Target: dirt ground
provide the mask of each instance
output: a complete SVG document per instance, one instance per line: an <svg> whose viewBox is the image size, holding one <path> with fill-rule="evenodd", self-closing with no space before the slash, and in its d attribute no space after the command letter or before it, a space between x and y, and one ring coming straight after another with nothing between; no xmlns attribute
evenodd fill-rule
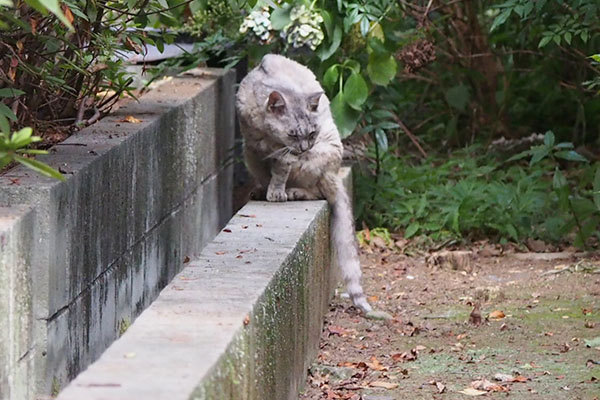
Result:
<svg viewBox="0 0 600 400"><path fill-rule="evenodd" d="M394 319L386 321L366 320L346 299L336 295L326 317L318 357L309 372L305 388L299 399L393 400L398 399L468 399L473 397L527 399L600 399L600 255L590 255L586 257L540 254L501 255L499 250L487 245L468 253L444 253L440 256L424 255L410 257L385 247L368 247L362 252L363 284L373 306L392 314Z"/></svg>

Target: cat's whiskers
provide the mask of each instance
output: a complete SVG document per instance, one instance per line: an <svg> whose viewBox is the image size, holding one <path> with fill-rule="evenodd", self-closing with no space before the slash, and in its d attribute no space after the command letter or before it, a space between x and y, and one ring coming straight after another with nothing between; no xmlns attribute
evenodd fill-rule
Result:
<svg viewBox="0 0 600 400"><path fill-rule="evenodd" d="M291 152L291 149L287 146L285 146L276 150L264 157L264 159L275 158L283 157Z"/></svg>

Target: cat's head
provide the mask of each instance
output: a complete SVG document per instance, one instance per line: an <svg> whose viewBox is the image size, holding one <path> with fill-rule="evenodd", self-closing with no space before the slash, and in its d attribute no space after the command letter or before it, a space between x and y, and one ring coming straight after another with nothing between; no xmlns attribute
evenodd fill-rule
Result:
<svg viewBox="0 0 600 400"><path fill-rule="evenodd" d="M288 91L280 90L274 90L269 93L266 103L265 123L270 134L278 141L288 148L292 154L299 155L311 149L315 143L320 131L319 120L319 105L321 97L324 93L320 92L309 94L299 94Z"/></svg>

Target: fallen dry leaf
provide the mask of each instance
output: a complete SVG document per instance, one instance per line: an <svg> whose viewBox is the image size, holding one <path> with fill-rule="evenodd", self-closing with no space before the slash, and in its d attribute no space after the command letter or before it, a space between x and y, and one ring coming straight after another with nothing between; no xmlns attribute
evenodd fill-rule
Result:
<svg viewBox="0 0 600 400"><path fill-rule="evenodd" d="M256 215L252 214L238 214L239 216L249 218L256 218Z"/></svg>
<svg viewBox="0 0 600 400"><path fill-rule="evenodd" d="M327 329L330 335L346 336L349 332L348 330L342 327L338 326L331 325L327 327Z"/></svg>
<svg viewBox="0 0 600 400"><path fill-rule="evenodd" d="M484 390L490 392L507 392L508 388L491 382L484 378L482 379L471 382L471 386L473 389Z"/></svg>
<svg viewBox="0 0 600 400"><path fill-rule="evenodd" d="M475 325L479 325L482 323L482 319L480 311L480 307L479 303L476 303L469 317L469 321L470 323Z"/></svg>
<svg viewBox="0 0 600 400"><path fill-rule="evenodd" d="M371 362L369 363L370 362L365 363L368 367L374 370L379 371L386 371L389 369L388 368L384 366L379 362L375 356L372 356L371 358Z"/></svg>
<svg viewBox="0 0 600 400"><path fill-rule="evenodd" d="M138 124L142 122L143 121L131 115L129 115L127 116L121 120L117 121L120 122L124 122L129 123Z"/></svg>
<svg viewBox="0 0 600 400"><path fill-rule="evenodd" d="M394 389L398 387L398 384L389 382L381 381L374 381L369 384L370 387L375 387L389 389Z"/></svg>
<svg viewBox="0 0 600 400"><path fill-rule="evenodd" d="M394 361L398 362L403 361L401 362L408 361L412 361L416 360L417 356L417 351L414 349L409 352L407 352L392 354L391 357Z"/></svg>
<svg viewBox="0 0 600 400"><path fill-rule="evenodd" d="M501 382L505 382L509 383L514 382L526 382L527 378L523 376L519 375L513 377L513 376L509 374L497 373L494 375L494 379Z"/></svg>
<svg viewBox="0 0 600 400"><path fill-rule="evenodd" d="M486 391L478 390L470 387L457 392L463 394L470 396L478 396L483 395L487 393Z"/></svg>
<svg viewBox="0 0 600 400"><path fill-rule="evenodd" d="M503 311L499 310L494 310L496 311L492 311L488 316L489 319L493 320L497 320L505 318L505 315Z"/></svg>

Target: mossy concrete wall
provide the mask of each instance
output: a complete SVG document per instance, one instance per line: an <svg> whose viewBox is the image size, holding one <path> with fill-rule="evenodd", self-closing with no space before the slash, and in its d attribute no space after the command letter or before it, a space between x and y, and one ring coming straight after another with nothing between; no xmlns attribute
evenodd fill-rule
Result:
<svg viewBox="0 0 600 400"><path fill-rule="evenodd" d="M58 400L105 399L152 400L166 399L227 400L280 400L295 399L304 381L309 363L316 355L324 315L336 281L336 268L332 265L329 236L329 209L325 201L281 203L252 202L243 207L209 245L177 275L120 339L115 342L98 360L82 373L58 396Z"/></svg>
<svg viewBox="0 0 600 400"><path fill-rule="evenodd" d="M21 269L30 285L33 323L25 348L32 349L34 373L29 376L28 386L35 379L36 395L48 395L57 391L100 355L119 335L156 297L160 291L182 268L184 259L198 254L203 246L214 237L231 216L231 205L234 121L234 71L195 70L171 80L141 97L140 102L131 102L92 126L84 129L51 150L51 154L39 159L64 172L66 183L41 177L22 167L17 167L0 177L0 206L29 205L35 212L32 232ZM125 122L131 114L139 123ZM31 398L15 394L14 399Z"/></svg>
<svg viewBox="0 0 600 400"><path fill-rule="evenodd" d="M25 398L33 398L34 392L33 383L29 378L33 373L33 348L31 347L33 332L32 290L30 276L30 253L27 244L32 242L33 236L34 213L29 207L17 206L15 207L0 207L0 364L0 399Z"/></svg>

